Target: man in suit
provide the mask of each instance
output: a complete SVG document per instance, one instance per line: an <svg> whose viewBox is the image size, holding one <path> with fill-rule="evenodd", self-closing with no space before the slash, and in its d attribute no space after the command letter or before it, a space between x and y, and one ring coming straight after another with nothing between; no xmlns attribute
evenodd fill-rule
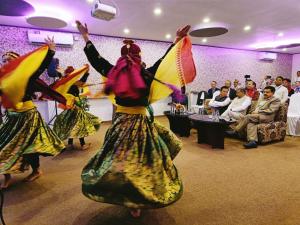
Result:
<svg viewBox="0 0 300 225"><path fill-rule="evenodd" d="M231 81L230 80L226 80L225 82L225 86L229 89L228 94L229 97L232 101L236 96L236 91L232 88L231 87Z"/></svg>
<svg viewBox="0 0 300 225"><path fill-rule="evenodd" d="M220 89L218 88L217 87L217 82L216 81L212 81L211 83L211 87L208 91L208 96L207 97L208 99L212 99L213 98L213 94Z"/></svg>
<svg viewBox="0 0 300 225"><path fill-rule="evenodd" d="M255 109L252 113L247 115L240 120L232 133L230 131L230 134L237 134L243 132L246 128L247 132L247 135L248 143L245 143L244 146L246 148L256 148L257 146L258 139L257 134L257 128L259 123L266 123L274 121L275 115L276 113L279 109L281 102L280 104L280 99L274 96L275 90L275 88L271 86L268 86L264 88L264 90L263 97L259 99Z"/></svg>

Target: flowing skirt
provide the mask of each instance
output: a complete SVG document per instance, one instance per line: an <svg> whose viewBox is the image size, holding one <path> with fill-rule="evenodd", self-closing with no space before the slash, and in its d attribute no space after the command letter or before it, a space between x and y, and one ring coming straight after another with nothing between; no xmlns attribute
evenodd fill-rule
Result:
<svg viewBox="0 0 300 225"><path fill-rule="evenodd" d="M34 108L24 112L8 112L6 119L0 127L0 174L11 173L18 173L23 172L27 169L29 165L26 161L24 155L37 153L37 154L45 156L53 156L59 154L65 147L63 143L48 126L43 120L36 108Z"/></svg>
<svg viewBox="0 0 300 225"><path fill-rule="evenodd" d="M96 201L121 205L132 208L157 208L164 207L177 201L182 196L183 187L176 168L173 163L173 160L182 147L181 141L168 129L164 127L157 122L150 122L147 116L140 114L136 114L116 113L112 126L107 131L103 145L99 152L92 158L84 168L82 172L82 190L84 195L89 198Z"/></svg>
<svg viewBox="0 0 300 225"><path fill-rule="evenodd" d="M101 120L97 117L91 114L83 109L79 108L76 108L72 109L64 110L61 114L57 116L56 120L55 120L53 129L56 134L58 135L61 140L64 140L68 138L81 138L89 136L95 134L100 127Z"/></svg>

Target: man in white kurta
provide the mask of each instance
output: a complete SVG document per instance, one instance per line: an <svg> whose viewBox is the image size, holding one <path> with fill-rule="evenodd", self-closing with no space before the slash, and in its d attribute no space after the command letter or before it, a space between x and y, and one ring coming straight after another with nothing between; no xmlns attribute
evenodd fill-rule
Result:
<svg viewBox="0 0 300 225"><path fill-rule="evenodd" d="M236 121L240 119L246 114L248 108L251 104L251 98L247 96L244 88L238 88L236 91L237 96L231 103L228 107L226 111L221 115L221 118L227 121Z"/></svg>
<svg viewBox="0 0 300 225"><path fill-rule="evenodd" d="M276 76L275 85L275 92L274 97L276 97L280 99L281 104L284 104L288 99L288 90L287 88L283 86L283 78L282 76L278 76L277 78Z"/></svg>

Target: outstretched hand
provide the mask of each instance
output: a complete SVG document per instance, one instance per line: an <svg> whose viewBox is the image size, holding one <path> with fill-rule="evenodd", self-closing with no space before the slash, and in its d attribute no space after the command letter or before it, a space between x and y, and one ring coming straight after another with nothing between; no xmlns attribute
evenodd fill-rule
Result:
<svg viewBox="0 0 300 225"><path fill-rule="evenodd" d="M175 43L179 42L183 37L187 36L188 32L189 31L191 27L190 25L187 25L183 27L178 29L176 33L176 38L174 42Z"/></svg>
<svg viewBox="0 0 300 225"><path fill-rule="evenodd" d="M89 38L88 29L86 23L83 25L80 21L76 20L77 28L78 30L81 34L85 41L86 42L90 41L89 40Z"/></svg>
<svg viewBox="0 0 300 225"><path fill-rule="evenodd" d="M54 41L54 35L51 39L48 35L46 39L45 37L45 41L47 45L48 45L50 50L55 51L56 45Z"/></svg>
<svg viewBox="0 0 300 225"><path fill-rule="evenodd" d="M88 30L87 25L85 22L84 26L80 21L76 20L76 23L78 31L83 35L87 35L88 34Z"/></svg>

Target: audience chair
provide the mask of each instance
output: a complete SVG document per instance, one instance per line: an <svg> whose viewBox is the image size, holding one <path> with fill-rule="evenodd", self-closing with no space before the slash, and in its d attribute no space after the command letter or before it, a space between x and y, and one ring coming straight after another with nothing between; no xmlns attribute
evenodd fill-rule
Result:
<svg viewBox="0 0 300 225"><path fill-rule="evenodd" d="M198 92L193 91L191 92L189 97L190 97L189 101L191 106L191 110L195 112L196 113L198 113L200 109L204 109L204 106L205 100L207 96L207 92L204 91Z"/></svg>
<svg viewBox="0 0 300 225"><path fill-rule="evenodd" d="M262 123L258 125L258 143L263 144L275 141L284 141L286 135L287 127L287 114L288 104L286 103L281 105L278 111L275 116L274 121L269 123Z"/></svg>
<svg viewBox="0 0 300 225"><path fill-rule="evenodd" d="M289 135L296 136L300 136L300 93L295 93L297 94L293 94L290 98L287 116L287 134Z"/></svg>

